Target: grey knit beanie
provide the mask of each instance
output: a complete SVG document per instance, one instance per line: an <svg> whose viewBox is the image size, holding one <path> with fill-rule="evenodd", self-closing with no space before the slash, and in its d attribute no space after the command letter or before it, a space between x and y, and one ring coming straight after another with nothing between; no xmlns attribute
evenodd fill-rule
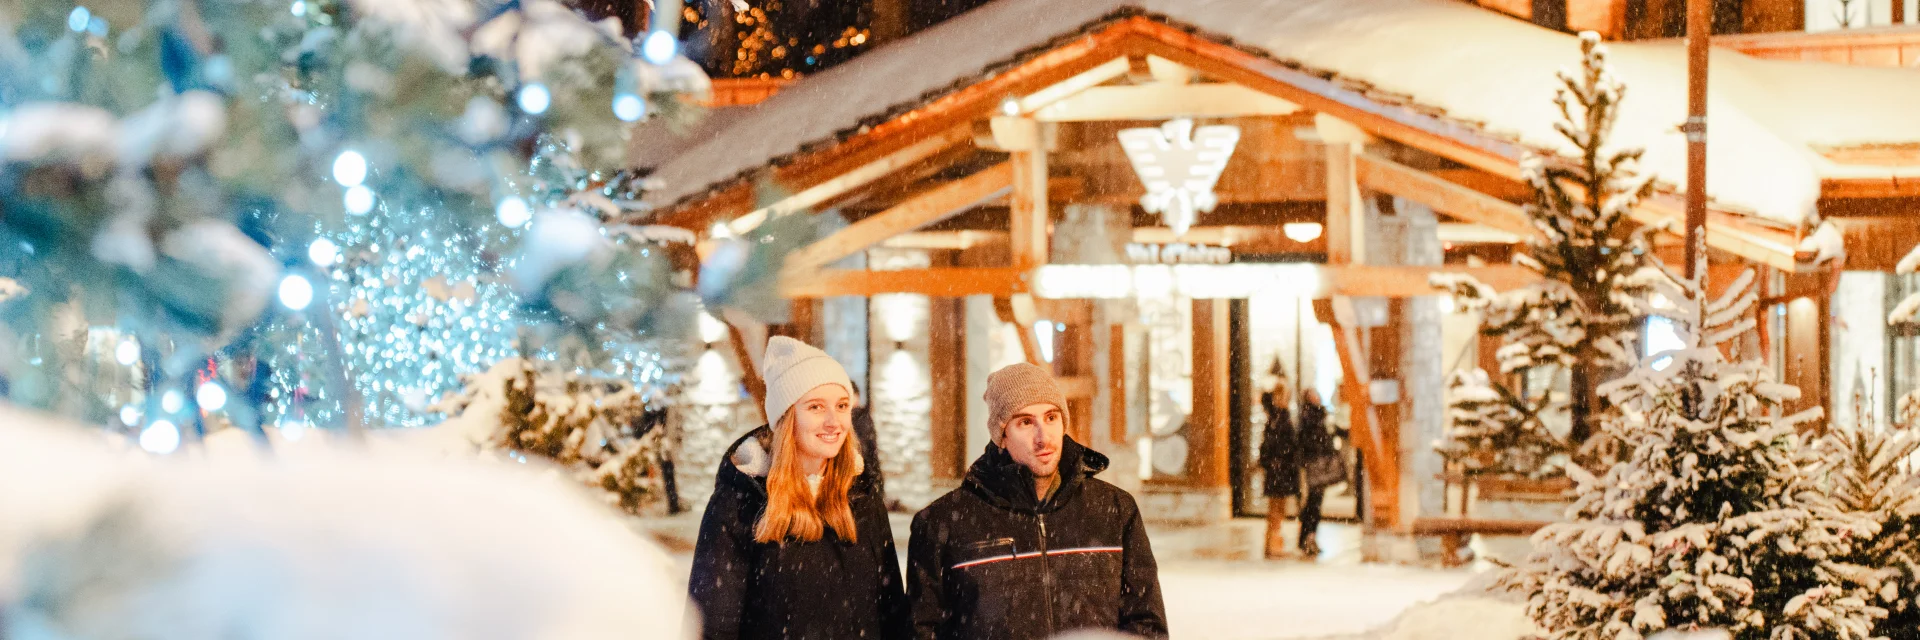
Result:
<svg viewBox="0 0 1920 640"><path fill-rule="evenodd" d="M1055 405L1065 415L1068 409L1067 401L1050 372L1036 365L1024 362L1008 366L992 373L988 378L984 398L988 406L988 422L989 434L997 444L1005 424L1015 412L1030 405L1045 403Z"/></svg>
<svg viewBox="0 0 1920 640"><path fill-rule="evenodd" d="M795 402L816 387L827 384L838 384L851 395L852 384L848 375L840 364L826 353L803 342L782 336L774 336L769 340L763 361L763 377L766 385L765 406L767 418L771 424L777 424Z"/></svg>

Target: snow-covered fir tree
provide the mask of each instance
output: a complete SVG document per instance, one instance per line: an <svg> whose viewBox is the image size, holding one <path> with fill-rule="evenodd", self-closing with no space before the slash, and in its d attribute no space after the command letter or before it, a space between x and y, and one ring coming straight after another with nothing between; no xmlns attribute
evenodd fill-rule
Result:
<svg viewBox="0 0 1920 640"><path fill-rule="evenodd" d="M1685 348L1653 355L1601 390L1620 410L1604 427L1624 447L1625 457L1598 476L1570 464L1578 498L1569 508L1570 522L1550 525L1534 536L1535 550L1524 563L1502 576L1501 584L1528 596L1527 613L1555 639L1640 638L1665 630L1721 628L1742 639L1868 638L1889 611L1878 603L1886 584L1873 569L1856 564L1857 520L1845 502L1817 501L1819 464L1810 464L1796 428L1819 418L1818 408L1783 417L1785 403L1799 397L1799 389L1774 382L1764 361L1728 362L1722 346L1754 326L1751 271L1718 298L1709 300L1701 283L1666 275L1679 286L1667 296L1678 303L1673 318L1685 334Z"/></svg>
<svg viewBox="0 0 1920 640"><path fill-rule="evenodd" d="M1818 517L1841 532L1834 561L1861 568L1856 578L1865 584L1874 604L1888 612L1874 635L1898 639L1920 638L1920 548L1920 475L1915 475L1912 460L1920 450L1920 433L1905 429L1887 430L1868 423L1834 424L1815 443L1810 454L1814 485L1804 498Z"/></svg>
<svg viewBox="0 0 1920 640"><path fill-rule="evenodd" d="M652 514L664 501L665 479L659 466L664 432L643 393L624 379L608 379L567 371L559 364L516 358L503 359L484 372L464 376L465 387L434 408L453 417L447 427L469 433L481 452L515 457L530 456L546 459L565 470L583 485L598 491L607 502L632 515Z"/></svg>
<svg viewBox="0 0 1920 640"><path fill-rule="evenodd" d="M1563 449L1576 450L1593 432L1599 409L1597 388L1607 377L1634 363L1638 324L1646 313L1648 229L1635 224L1628 214L1652 189L1651 177L1636 170L1641 148L1612 149L1608 142L1627 88L1608 68L1607 51L1596 33L1581 34L1582 65L1578 73L1561 72L1555 102L1563 119L1554 126L1570 145L1572 157L1529 157L1522 166L1533 195L1525 210L1536 232L1516 262L1542 274L1542 283L1502 294L1466 276L1436 276L1433 283L1452 292L1466 309L1482 313L1482 334L1502 338L1496 381L1518 379L1535 370L1565 370L1570 380L1566 410L1571 418ZM1530 429L1551 389L1522 389L1503 394L1512 407L1510 429ZM1494 469L1488 471L1540 476L1540 469ZM1450 447L1468 446L1473 443L1459 440Z"/></svg>
<svg viewBox="0 0 1920 640"><path fill-rule="evenodd" d="M274 423L325 428L421 426L430 399L456 384L456 376L492 363L526 324L554 325L627 343L688 334L698 307L747 306L733 286L765 288L784 251L811 238L771 237L806 225L777 219L722 252L724 265L701 265L694 252L631 239L655 220L637 195L647 182L622 167L636 121L693 118L710 82L677 46L637 47L616 19L593 21L558 0L288 0L211 4L165 0L97 0L78 5L0 4L0 176L0 246L0 276L23 293L0 292L0 389L14 403L53 410L134 435L153 429L163 441L192 443L204 421L246 422L262 444ZM681 3L661 2L651 27L669 37ZM223 403L199 407L199 386L224 383ZM67 325L81 326L81 350L61 349ZM693 271L728 272L693 291ZM80 378L71 370L110 369L117 375ZM237 371L264 371L260 383L233 377Z"/></svg>
<svg viewBox="0 0 1920 640"><path fill-rule="evenodd" d="M1525 476L1535 478L1557 474L1567 461L1565 446L1546 427L1536 414L1515 409L1525 402L1507 395L1506 389L1492 383L1483 369L1457 370L1449 375L1446 438L1437 445L1440 455L1469 475L1493 474Z"/></svg>

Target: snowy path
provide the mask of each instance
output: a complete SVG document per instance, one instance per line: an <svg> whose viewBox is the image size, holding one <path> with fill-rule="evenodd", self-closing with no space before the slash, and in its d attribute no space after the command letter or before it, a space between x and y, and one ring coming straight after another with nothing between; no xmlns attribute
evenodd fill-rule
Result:
<svg viewBox="0 0 1920 640"><path fill-rule="evenodd" d="M1465 572L1371 565L1310 565L1302 563L1222 562L1174 562L1162 566L1161 578L1173 638L1216 640L1272 640L1357 634L1386 625L1408 608L1459 588L1471 577Z"/></svg>
<svg viewBox="0 0 1920 640"><path fill-rule="evenodd" d="M1355 635L1382 627L1413 606L1458 589L1474 576L1469 571L1359 564L1356 527L1330 523L1322 526L1323 545L1327 547L1319 563L1257 560L1260 522L1242 520L1203 529L1156 530L1152 533L1173 638L1180 640L1283 640ZM690 542L696 523L681 518L676 522L654 522L647 528L668 539L680 576L685 579L691 560ZM907 518L896 515L895 528L904 552Z"/></svg>

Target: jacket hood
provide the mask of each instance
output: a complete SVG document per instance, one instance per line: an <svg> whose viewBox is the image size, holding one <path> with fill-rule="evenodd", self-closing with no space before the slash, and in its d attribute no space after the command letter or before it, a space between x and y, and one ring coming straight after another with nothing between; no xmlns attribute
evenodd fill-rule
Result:
<svg viewBox="0 0 1920 640"><path fill-rule="evenodd" d="M972 464L963 485L990 503L1002 508L1025 513L1051 513L1074 498L1084 481L1107 469L1110 463L1106 456L1081 445L1069 437L1063 437L1062 453L1058 473L1062 484L1044 504L1037 499L1034 478L1028 469L1014 460L1005 449L989 442L984 453Z"/></svg>
<svg viewBox="0 0 1920 640"><path fill-rule="evenodd" d="M763 425L738 438L722 457L718 477L719 481L737 486L759 496L765 497L766 478L770 471L773 433L768 425ZM856 479L854 487L860 487L868 479L864 458L856 449L854 453Z"/></svg>

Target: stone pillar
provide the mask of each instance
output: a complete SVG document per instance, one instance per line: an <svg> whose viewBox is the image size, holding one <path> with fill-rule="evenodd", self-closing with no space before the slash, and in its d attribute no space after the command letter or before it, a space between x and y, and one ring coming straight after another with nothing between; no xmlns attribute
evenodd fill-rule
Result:
<svg viewBox="0 0 1920 640"><path fill-rule="evenodd" d="M879 439L879 454L887 479L888 496L911 508L925 505L934 496L931 481L931 425L932 390L929 366L929 297L917 294L886 294L873 296L870 303L871 333L870 409ZM925 252L876 250L869 254L875 269L904 269L927 268L932 260Z"/></svg>
<svg viewBox="0 0 1920 640"><path fill-rule="evenodd" d="M1401 510L1403 525L1410 526L1415 517L1444 514L1445 499L1444 486L1437 478L1444 470L1444 461L1432 447L1443 435L1445 419L1444 392L1444 327L1438 296L1421 296L1399 300L1399 329L1402 333L1399 378L1402 391L1399 402L1402 472ZM1402 246L1401 265L1437 266L1444 262L1443 248L1437 236L1437 218L1431 208L1402 198L1393 201L1400 223ZM1436 540L1419 541L1422 557L1441 552Z"/></svg>

